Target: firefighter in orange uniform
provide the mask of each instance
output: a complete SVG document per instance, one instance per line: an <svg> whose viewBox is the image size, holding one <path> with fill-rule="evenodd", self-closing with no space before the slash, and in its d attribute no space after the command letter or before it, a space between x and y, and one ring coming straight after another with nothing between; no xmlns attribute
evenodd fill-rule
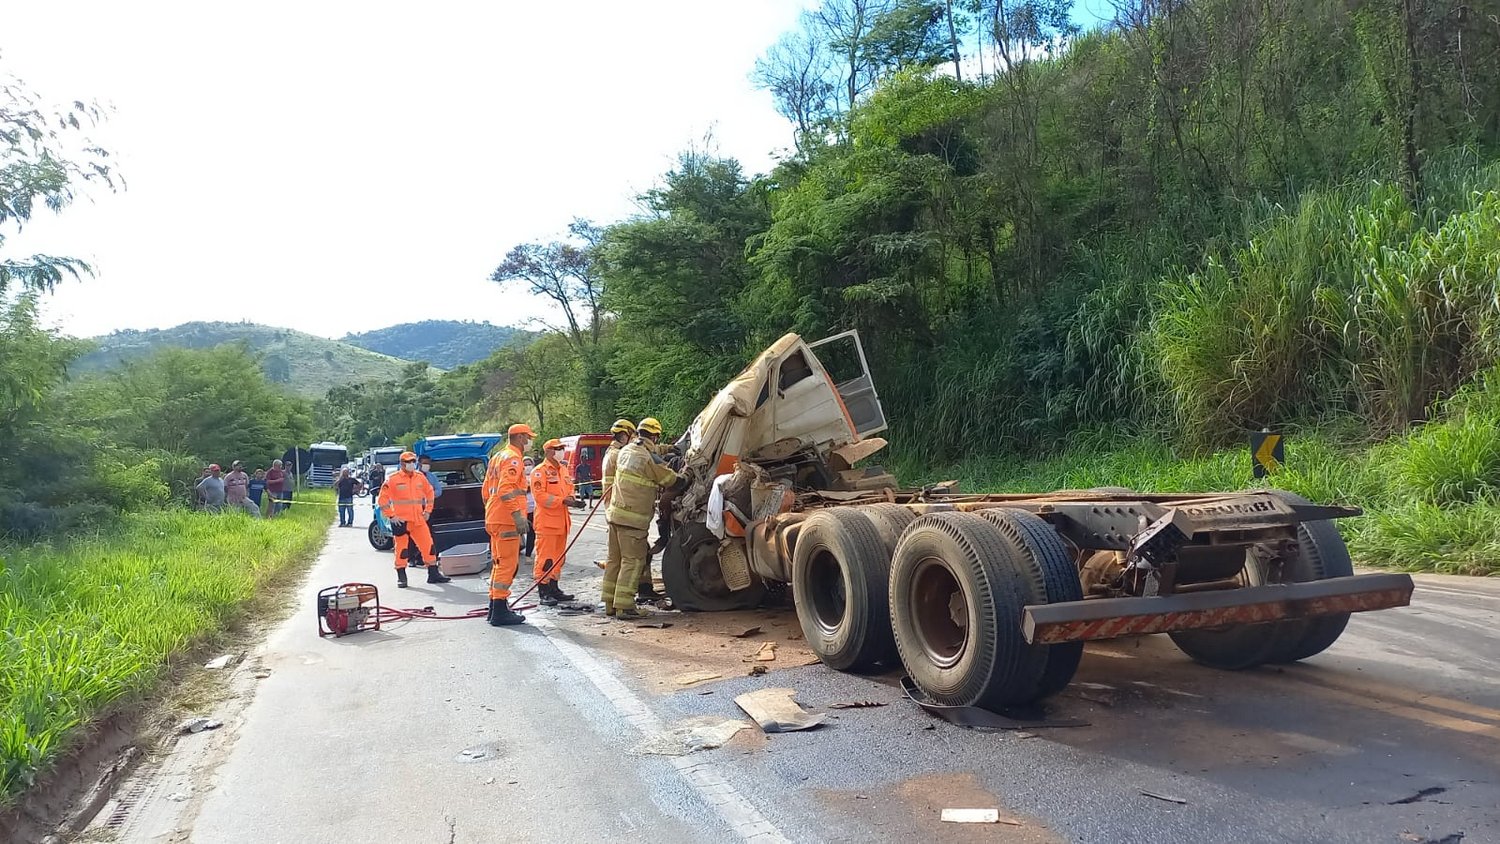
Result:
<svg viewBox="0 0 1500 844"><path fill-rule="evenodd" d="M378 507L391 526L393 536L398 588L408 587L406 572L408 563L423 565L423 549L433 550L434 543L426 521L431 513L435 498L432 488L425 476L416 470L417 458L413 452L407 451L400 454L400 469L389 476L382 485L378 499ZM435 560L427 569L428 583L439 584L449 582L450 578L443 575Z"/></svg>
<svg viewBox="0 0 1500 844"><path fill-rule="evenodd" d="M525 475L524 456L536 435L526 424L514 424L507 430L508 444L490 460L482 490L485 506L485 525L490 537L492 561L488 621L493 627L525 623L525 618L508 607L511 587L518 569L521 540L527 529L527 488Z"/></svg>
<svg viewBox="0 0 1500 844"><path fill-rule="evenodd" d="M533 468L530 480L530 488L536 504L534 519L536 538L534 561L534 578L539 583L538 590L543 604L554 605L561 601L574 601L576 596L562 592L558 585L571 524L570 508L578 504L573 495L573 480L568 467L562 463L563 443L554 437L543 445L545 460Z"/></svg>

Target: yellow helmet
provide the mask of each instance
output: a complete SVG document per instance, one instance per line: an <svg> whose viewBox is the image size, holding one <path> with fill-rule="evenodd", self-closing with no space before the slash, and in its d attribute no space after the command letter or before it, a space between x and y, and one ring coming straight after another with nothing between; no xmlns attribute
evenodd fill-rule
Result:
<svg viewBox="0 0 1500 844"><path fill-rule="evenodd" d="M621 418L614 423L610 430L611 434L625 433L633 435L636 431L636 427L634 423L627 419Z"/></svg>
<svg viewBox="0 0 1500 844"><path fill-rule="evenodd" d="M648 417L641 420L637 427L640 432L656 436L660 436L662 432L662 427L659 421L653 417Z"/></svg>

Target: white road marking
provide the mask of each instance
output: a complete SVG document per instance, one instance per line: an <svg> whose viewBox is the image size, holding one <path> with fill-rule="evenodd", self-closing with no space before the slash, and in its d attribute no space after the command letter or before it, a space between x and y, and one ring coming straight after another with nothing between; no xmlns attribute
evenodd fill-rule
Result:
<svg viewBox="0 0 1500 844"><path fill-rule="evenodd" d="M718 773L718 766L711 758L689 756L668 757L677 771L742 840L763 844L790 841L754 805ZM626 720L646 737L660 732L666 727L659 717L588 651L554 633L555 626L547 620L533 616L530 620L543 632L557 649L586 677Z"/></svg>

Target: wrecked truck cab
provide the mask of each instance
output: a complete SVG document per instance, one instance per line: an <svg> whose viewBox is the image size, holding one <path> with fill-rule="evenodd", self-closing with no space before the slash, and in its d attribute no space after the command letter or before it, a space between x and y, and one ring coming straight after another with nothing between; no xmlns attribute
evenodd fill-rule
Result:
<svg viewBox="0 0 1500 844"><path fill-rule="evenodd" d="M797 492L811 490L863 490L895 487L895 478L879 469L860 470L854 464L884 448L886 441L875 436L888 427L857 330L851 330L809 343L793 332L781 337L716 394L679 440L690 483L673 501L674 534L663 561L663 578L675 603L684 609L719 610L756 606L764 595L764 581L787 582L791 576L780 555L768 549L754 549L748 539L749 528L757 521L791 509Z"/></svg>

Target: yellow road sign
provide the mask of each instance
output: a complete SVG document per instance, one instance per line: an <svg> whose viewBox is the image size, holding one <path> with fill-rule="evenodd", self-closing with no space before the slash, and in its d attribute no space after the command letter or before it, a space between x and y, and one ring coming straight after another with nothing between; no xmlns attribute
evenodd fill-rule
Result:
<svg viewBox="0 0 1500 844"><path fill-rule="evenodd" d="M1284 439L1282 434L1266 431L1251 434L1250 445L1252 454L1253 474L1254 478L1263 478L1279 469L1284 462Z"/></svg>

